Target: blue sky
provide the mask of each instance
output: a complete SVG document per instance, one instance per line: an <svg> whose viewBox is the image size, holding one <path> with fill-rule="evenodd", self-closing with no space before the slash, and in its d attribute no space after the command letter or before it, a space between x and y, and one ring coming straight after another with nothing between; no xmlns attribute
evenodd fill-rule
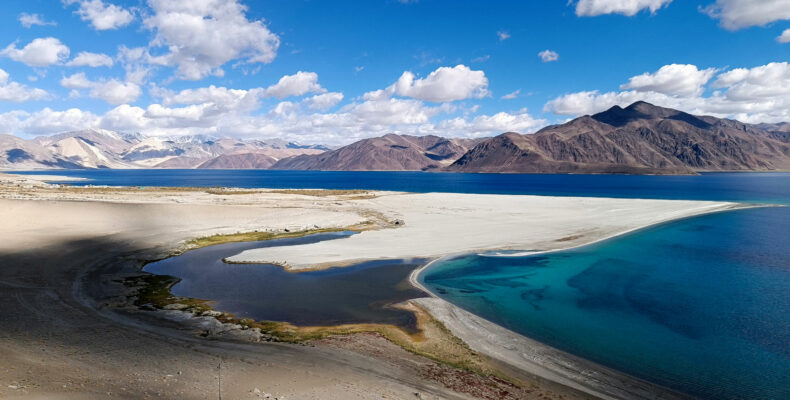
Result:
<svg viewBox="0 0 790 400"><path fill-rule="evenodd" d="M149 0L30 0L4 2L0 38L0 131L25 137L77 129L100 128L165 136L191 134L264 138L277 137L307 143L341 144L390 132L472 137L492 135L511 130L528 133L550 124L641 99L687 111L757 122L790 121L790 66L786 64L790 43L790 0L650 0L504 1L375 0L357 1L279 0L264 1L202 0L183 1Z"/></svg>

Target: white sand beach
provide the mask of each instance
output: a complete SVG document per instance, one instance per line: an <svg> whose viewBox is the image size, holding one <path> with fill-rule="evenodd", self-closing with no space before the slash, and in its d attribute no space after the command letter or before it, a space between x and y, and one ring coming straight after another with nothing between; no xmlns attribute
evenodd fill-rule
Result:
<svg viewBox="0 0 790 400"><path fill-rule="evenodd" d="M389 193L357 203L363 207L371 208L403 224L397 228L369 231L341 240L286 247L277 247L249 250L227 259L231 262L273 263L295 270L341 265L364 260L421 257L434 258L452 254L469 253L491 250L530 250L541 251L578 246L665 221L738 207L734 203L719 202L525 196L512 196L438 193L418 194Z"/></svg>

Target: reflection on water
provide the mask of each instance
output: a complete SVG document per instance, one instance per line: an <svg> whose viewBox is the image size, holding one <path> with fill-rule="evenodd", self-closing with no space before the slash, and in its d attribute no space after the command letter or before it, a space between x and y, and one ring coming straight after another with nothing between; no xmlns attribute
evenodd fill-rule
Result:
<svg viewBox="0 0 790 400"><path fill-rule="evenodd" d="M412 332L416 330L416 322L413 313L389 306L409 299L426 296L423 292L408 285L408 275L425 260L392 260L368 262L349 267L297 273L289 272L278 266L263 264L226 264L221 260L246 249L300 244L328 240L341 240L351 232L318 234L300 238L279 239L262 242L224 244L190 251L182 255L147 265L145 271L156 274L176 276L182 280L172 289L173 295L214 300L216 309L234 314L239 317L261 320L290 322L302 326L334 325L352 323L380 323L396 325Z"/></svg>

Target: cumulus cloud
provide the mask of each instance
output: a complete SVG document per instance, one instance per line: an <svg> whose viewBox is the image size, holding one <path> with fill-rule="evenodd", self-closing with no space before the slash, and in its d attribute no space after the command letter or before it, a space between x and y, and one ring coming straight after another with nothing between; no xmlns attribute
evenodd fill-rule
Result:
<svg viewBox="0 0 790 400"><path fill-rule="evenodd" d="M309 109L324 111L329 109L337 105L343 100L344 96L341 92L331 92L313 96L308 98L304 100L307 105Z"/></svg>
<svg viewBox="0 0 790 400"><path fill-rule="evenodd" d="M103 100L110 104L117 105L134 102L142 93L140 86L131 82L125 82L115 79L109 79L109 80L97 82L92 85L90 93L90 97L102 99Z"/></svg>
<svg viewBox="0 0 790 400"><path fill-rule="evenodd" d="M125 26L131 23L134 18L133 14L128 10L122 7L112 4L105 3L101 0L63 0L64 5L78 4L78 9L74 12L84 21L88 21L97 31L106 30L114 30Z"/></svg>
<svg viewBox="0 0 790 400"><path fill-rule="evenodd" d="M46 25L54 26L58 24L53 21L48 21L44 19L41 15L35 13L31 14L27 13L23 13L19 15L18 19L21 25L26 28L30 28L35 25L38 26L48 26Z"/></svg>
<svg viewBox="0 0 790 400"><path fill-rule="evenodd" d="M33 100L47 99L50 95L44 90L36 88L29 88L26 86L10 80L9 74L4 70L0 68L0 101L23 102Z"/></svg>
<svg viewBox="0 0 790 400"><path fill-rule="evenodd" d="M538 53L538 55L544 63L547 62L551 62L556 61L560 58L559 57L558 53L555 52L547 49Z"/></svg>
<svg viewBox="0 0 790 400"><path fill-rule="evenodd" d="M441 67L430 73L425 79L415 79L415 75L409 71L404 72L395 84L386 90L397 95L432 102L448 102L473 98L482 98L489 95L488 86L488 80L483 71L474 71L464 65L458 65L454 67Z"/></svg>
<svg viewBox="0 0 790 400"><path fill-rule="evenodd" d="M134 83L121 81L116 79L93 81L87 78L85 73L77 73L61 79L60 84L65 88L77 90L90 89L89 96L103 100L110 104L117 105L133 102L143 93L140 86Z"/></svg>
<svg viewBox="0 0 790 400"><path fill-rule="evenodd" d="M47 107L39 111L32 113L21 111L13 111L0 114L0 129L9 132L24 132L31 135L35 135L48 134L99 127L100 118L89 112L74 108L62 111L55 111Z"/></svg>
<svg viewBox="0 0 790 400"><path fill-rule="evenodd" d="M783 31L781 35L776 38L776 40L780 43L789 43L790 41L790 29L787 29Z"/></svg>
<svg viewBox="0 0 790 400"><path fill-rule="evenodd" d="M283 76L276 84L272 85L265 89L265 94L272 97L283 98L293 96L301 96L307 93L320 93L325 91L318 82L318 75L313 72L298 71L296 74Z"/></svg>
<svg viewBox="0 0 790 400"><path fill-rule="evenodd" d="M753 26L763 26L775 21L790 19L790 0L716 0L716 2L703 8L701 10L713 18L719 20L722 27L729 30L736 30Z"/></svg>
<svg viewBox="0 0 790 400"><path fill-rule="evenodd" d="M536 119L529 114L525 108L514 114L504 112L500 112L493 115L480 115L470 119L464 118L456 118L447 120L440 122L437 126L439 133L446 132L454 133L461 136L478 137L486 136L510 131L522 133L531 133L547 125L547 121L542 119Z"/></svg>
<svg viewBox="0 0 790 400"><path fill-rule="evenodd" d="M73 67L85 66L96 67L112 67L114 63L112 58L105 54L97 53L85 52L81 52L75 57L70 61L66 63L66 66Z"/></svg>
<svg viewBox="0 0 790 400"><path fill-rule="evenodd" d="M210 75L222 76L224 72L220 67L231 60L240 60L246 63L269 63L275 58L280 41L278 36L267 28L263 20L250 21L245 17L246 7L233 0L200 0L187 2L166 0L148 0L153 13L143 19L143 26L156 33L150 46L167 48L167 53L151 59L151 62L175 67L178 78L190 80L198 80Z"/></svg>
<svg viewBox="0 0 790 400"><path fill-rule="evenodd" d="M717 71L715 68L711 68L700 70L695 65L681 64L670 64L662 67L655 73L645 73L630 78L627 84L621 85L621 89L632 89L638 92L656 92L676 96L693 96L702 94L704 87Z"/></svg>
<svg viewBox="0 0 790 400"><path fill-rule="evenodd" d="M93 83L86 77L85 73L76 73L78 74L73 74L67 77L63 77L60 81L60 85L66 88L71 89L86 89L91 87Z"/></svg>
<svg viewBox="0 0 790 400"><path fill-rule="evenodd" d="M613 92L586 91L567 94L549 101L544 107L544 111L562 115L574 116L599 112L605 110L614 105L624 106L639 100L647 101L659 105L677 109L696 114L704 114L737 119L744 122L754 123L765 122L780 122L790 120L790 65L786 62L774 63L748 68L738 68L719 73L709 86L715 90L709 95L704 95L704 90L687 90L660 92L653 90L647 90L647 86L632 90ZM693 87L695 83L683 87ZM708 78L701 78L707 82Z"/></svg>
<svg viewBox="0 0 790 400"><path fill-rule="evenodd" d="M508 39L512 36L506 31L501 30L497 32L497 36L501 42Z"/></svg>
<svg viewBox="0 0 790 400"><path fill-rule="evenodd" d="M620 14L628 16L632 16L645 9L649 9L653 14L663 7L667 6L673 0L579 0L576 4L575 12L577 16L597 16L607 14Z"/></svg>
<svg viewBox="0 0 790 400"><path fill-rule="evenodd" d="M40 67L45 67L62 62L69 57L70 51L68 47L61 43L59 39L51 37L39 38L33 40L22 48L17 48L15 43L10 44L4 50L0 51L0 55L8 57L15 61L21 62L29 66Z"/></svg>
<svg viewBox="0 0 790 400"><path fill-rule="evenodd" d="M344 93L327 91L318 82L317 74L303 71L285 76L270 86L241 89L212 86L174 91L151 84L149 92L157 102L144 106L130 105L141 93L140 85L112 78L93 80L84 72L62 77L61 86L118 105L102 115L76 109L61 111L46 109L39 112L11 111L0 114L0 131L39 134L89 128L103 128L126 132L140 132L150 135L169 136L187 134L208 134L222 136L269 138L275 137L306 143L340 145L364 138L395 132L419 135L436 134L445 136L474 137L498 134L509 130L527 133L546 125L546 121L534 118L524 110L486 115L478 115L478 107L461 107L448 102L453 99L474 98L487 94L487 81L482 71L472 71L463 66L452 68L438 69L424 79L403 79L384 89L374 90L343 105ZM276 98L286 99L275 104L269 102Z"/></svg>

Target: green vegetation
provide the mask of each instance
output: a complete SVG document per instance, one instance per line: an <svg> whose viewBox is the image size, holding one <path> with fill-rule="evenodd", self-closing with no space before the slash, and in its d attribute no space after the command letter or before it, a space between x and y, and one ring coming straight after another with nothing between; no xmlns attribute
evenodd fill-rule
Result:
<svg viewBox="0 0 790 400"><path fill-rule="evenodd" d="M282 238L289 238L305 236L312 234L332 232L340 232L348 230L359 230L351 228L324 228L293 232L273 232L259 231L228 234L219 234L205 237L197 238L187 242L187 247L191 249L226 243L237 242L261 241Z"/></svg>

